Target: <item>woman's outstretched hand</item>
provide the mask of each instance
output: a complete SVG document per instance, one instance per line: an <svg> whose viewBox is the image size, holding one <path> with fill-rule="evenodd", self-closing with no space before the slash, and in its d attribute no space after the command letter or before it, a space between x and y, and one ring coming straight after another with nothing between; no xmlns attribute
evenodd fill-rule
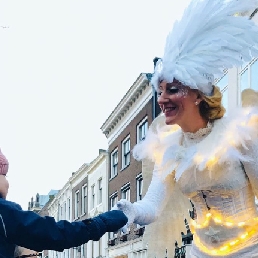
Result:
<svg viewBox="0 0 258 258"><path fill-rule="evenodd" d="M128 221L120 230L124 233L126 233L129 226L134 222L136 213L135 210L135 209L132 203L125 199L121 199L112 209L113 210L119 210L123 212L128 219Z"/></svg>

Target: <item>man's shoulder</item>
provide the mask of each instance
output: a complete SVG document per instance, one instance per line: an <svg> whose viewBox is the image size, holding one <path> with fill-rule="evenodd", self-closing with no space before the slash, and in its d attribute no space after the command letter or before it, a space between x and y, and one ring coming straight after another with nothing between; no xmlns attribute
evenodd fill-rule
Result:
<svg viewBox="0 0 258 258"><path fill-rule="evenodd" d="M22 207L18 204L14 202L1 198L0 199L0 208L4 208L4 207L13 209L22 210Z"/></svg>

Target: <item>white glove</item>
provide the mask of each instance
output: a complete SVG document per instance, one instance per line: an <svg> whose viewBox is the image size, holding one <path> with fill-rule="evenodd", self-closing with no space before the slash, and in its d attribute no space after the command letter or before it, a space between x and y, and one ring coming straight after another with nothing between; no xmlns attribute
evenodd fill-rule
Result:
<svg viewBox="0 0 258 258"><path fill-rule="evenodd" d="M121 231L124 233L126 233L129 226L133 223L135 219L136 213L134 206L132 203L125 199L120 199L122 200L118 201L117 205L112 208L112 210L119 210L123 211L126 216L127 216L128 220L127 224L121 228Z"/></svg>

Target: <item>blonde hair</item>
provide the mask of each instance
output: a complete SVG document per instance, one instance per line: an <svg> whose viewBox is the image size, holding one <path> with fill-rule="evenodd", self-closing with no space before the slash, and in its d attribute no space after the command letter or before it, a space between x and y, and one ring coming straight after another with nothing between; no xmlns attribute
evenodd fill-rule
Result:
<svg viewBox="0 0 258 258"><path fill-rule="evenodd" d="M202 117L208 120L214 120L219 119L223 117L226 111L222 104L222 94L218 86L213 86L213 95L211 96L207 96L201 93L202 101L201 101L199 106L200 110L200 113Z"/></svg>

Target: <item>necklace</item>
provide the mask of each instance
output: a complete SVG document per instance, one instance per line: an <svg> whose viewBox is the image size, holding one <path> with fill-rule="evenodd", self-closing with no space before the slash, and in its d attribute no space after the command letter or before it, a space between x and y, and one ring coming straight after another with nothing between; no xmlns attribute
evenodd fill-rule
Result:
<svg viewBox="0 0 258 258"><path fill-rule="evenodd" d="M208 122L205 128L200 128L197 132L193 133L189 132L183 132L182 130L181 145L184 147L188 147L197 143L198 143L211 132L212 128L212 123L210 122Z"/></svg>

